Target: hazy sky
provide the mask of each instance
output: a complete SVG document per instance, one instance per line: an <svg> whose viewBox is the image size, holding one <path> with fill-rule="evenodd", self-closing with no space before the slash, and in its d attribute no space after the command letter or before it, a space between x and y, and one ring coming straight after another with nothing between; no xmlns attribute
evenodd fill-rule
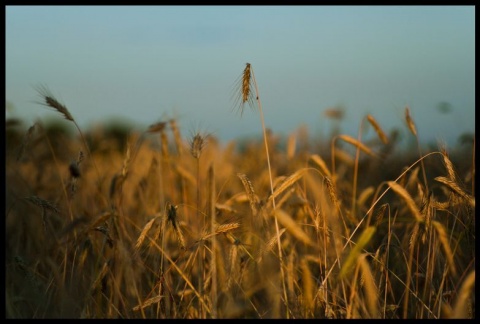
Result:
<svg viewBox="0 0 480 324"><path fill-rule="evenodd" d="M475 131L475 6L168 6L6 6L6 100L14 106L5 116L25 118L28 125L38 118L44 120L61 119L60 115L34 102L40 99L33 87L43 83L65 104L82 128L108 121L113 117L131 122L141 127L172 117L177 117L185 135L197 129L208 131L225 140L262 133L258 111L245 110L242 117L233 111L235 82L249 61L255 73L267 126L275 132L284 134L294 131L301 125L307 125L312 136L328 133L333 123L322 114L328 108L342 106L345 110L345 118L339 123L342 133L356 136L362 118L370 112L387 131L398 126L405 135L404 108L408 105L417 127L420 139L455 143L460 134Z"/></svg>

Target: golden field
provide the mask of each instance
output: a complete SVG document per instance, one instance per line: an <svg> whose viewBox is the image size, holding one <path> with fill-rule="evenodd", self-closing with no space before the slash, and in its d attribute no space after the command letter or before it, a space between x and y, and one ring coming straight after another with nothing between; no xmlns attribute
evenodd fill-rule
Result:
<svg viewBox="0 0 480 324"><path fill-rule="evenodd" d="M264 129L264 140L234 141L223 144L214 136L200 131L184 136L176 119L162 121L144 130L110 130L106 127L82 132L66 107L45 92L41 92L46 105L63 115L63 128L44 125L40 120L26 130L7 118L6 131L6 288L6 318L21 318L367 318L395 319L400 318L475 318L475 140L460 144L450 153L448 149L428 150L419 146L400 148L398 131L385 132L371 115L359 122L359 136L355 138L338 132L327 139L312 139L304 127L284 137ZM416 124L406 108L405 135L416 140Z"/></svg>

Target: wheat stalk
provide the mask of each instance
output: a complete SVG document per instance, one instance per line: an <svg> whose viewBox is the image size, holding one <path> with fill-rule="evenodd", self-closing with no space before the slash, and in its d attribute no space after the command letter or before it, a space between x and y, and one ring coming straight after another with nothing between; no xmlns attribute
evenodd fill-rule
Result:
<svg viewBox="0 0 480 324"><path fill-rule="evenodd" d="M312 278L313 276L310 270L307 262L306 259L302 259L300 263L300 267L302 271L303 290L304 296L304 300L306 308L309 312L313 313L314 311L313 288L313 280Z"/></svg>
<svg viewBox="0 0 480 324"><path fill-rule="evenodd" d="M276 198L283 192L301 178L307 169L300 169L294 173L284 180L280 186L276 188L272 195L269 197L269 201L274 199Z"/></svg>
<svg viewBox="0 0 480 324"><path fill-rule="evenodd" d="M237 262L238 250L238 245L236 244L232 244L231 248L230 246L228 261L229 259L229 277L228 277L226 285L225 290L229 290L231 288L234 276L234 273L236 268L235 266Z"/></svg>
<svg viewBox="0 0 480 324"><path fill-rule="evenodd" d="M388 206L388 204L382 204L376 214L374 226L378 227L382 221L386 210L387 210Z"/></svg>
<svg viewBox="0 0 480 324"><path fill-rule="evenodd" d="M237 173L237 175L241 181L245 189L249 201L253 216L254 217L257 215L260 201L258 196L256 195L252 184L245 174L239 173Z"/></svg>
<svg viewBox="0 0 480 324"><path fill-rule="evenodd" d="M362 250L371 240L373 236L376 231L376 227L370 226L364 230L353 248L349 253L344 262L339 273L339 278L342 279L346 278L347 275L350 274L359 257Z"/></svg>
<svg viewBox="0 0 480 324"><path fill-rule="evenodd" d="M255 88L256 98L258 105L263 133L265 149L267 160L267 164L269 175L271 195L273 195L274 192L272 171L268 146L267 133L262 106L260 99L258 87L251 64L247 63L243 74L242 103L248 102L252 99L251 90L251 83L253 82ZM284 264L279 232L279 228L277 219L275 216L275 228L278 240L277 241L280 264L280 269L282 280L284 302L286 306L286 317L290 318L289 309L289 305L287 291L285 281ZM276 209L275 198L272 199L273 210L274 214Z"/></svg>
<svg viewBox="0 0 480 324"><path fill-rule="evenodd" d="M234 104L234 106L239 108L240 114L243 115L243 112L246 102L253 110L254 106L254 100L252 88L253 88L252 79L252 72L250 63L247 62L242 74L237 82L235 89L238 89L236 98Z"/></svg>
<svg viewBox="0 0 480 324"><path fill-rule="evenodd" d="M459 292L457 295L457 299L454 306L453 311L452 318L460 319L461 318L471 318L472 314L467 311L468 307L467 307L469 303L471 303L470 297L471 291L475 284L475 270L472 270L466 277L463 282Z"/></svg>
<svg viewBox="0 0 480 324"><path fill-rule="evenodd" d="M202 152L206 144L206 142L207 136L204 135L199 132L196 132L193 136L192 140L190 142L190 150L191 154L195 159L199 159Z"/></svg>
<svg viewBox="0 0 480 324"><path fill-rule="evenodd" d="M329 178L332 178L332 176L324 160L317 154L314 154L310 156L310 159L319 167L322 174L323 175Z"/></svg>
<svg viewBox="0 0 480 324"><path fill-rule="evenodd" d="M369 197L373 194L375 190L374 190L373 186L368 186L370 187L365 188L360 194L357 200L358 207L359 206L363 206L366 202Z"/></svg>
<svg viewBox="0 0 480 324"><path fill-rule="evenodd" d="M174 206L169 202L167 202L167 208L166 206L167 212L167 223L170 223L174 230L177 235L177 238L180 245L181 249L185 249L186 247L185 241L181 230L178 223L177 216L177 212L178 206Z"/></svg>
<svg viewBox="0 0 480 324"><path fill-rule="evenodd" d="M448 155L445 149L442 149L442 155L444 164L448 174L451 181L456 181L456 177L457 178L455 173L453 164L448 157Z"/></svg>
<svg viewBox="0 0 480 324"><path fill-rule="evenodd" d="M37 123L34 123L33 125L29 127L25 136L20 147L16 160L18 163L22 157L32 135L37 125Z"/></svg>
<svg viewBox="0 0 480 324"><path fill-rule="evenodd" d="M363 253L358 257L358 262L362 275L363 286L365 291L367 309L370 316L370 318L379 318L378 301L379 292L376 284L375 283L375 279L371 269L366 259L368 254Z"/></svg>
<svg viewBox="0 0 480 324"><path fill-rule="evenodd" d="M39 85L34 87L37 92L41 97L42 101L38 102L40 104L52 108L62 114L66 120L73 122L81 137L84 145L87 151L90 158L92 158L92 161L95 168L98 176L100 176L97 166L93 158L90 150L86 140L79 126L71 114L67 107L55 98L47 86L43 85Z"/></svg>
<svg viewBox="0 0 480 324"><path fill-rule="evenodd" d="M146 308L154 304L155 304L159 303L161 299L165 297L166 296L161 295L157 295L148 299L141 304L138 305L132 308L132 311L138 311Z"/></svg>
<svg viewBox="0 0 480 324"><path fill-rule="evenodd" d="M399 195L404 200L411 211L417 222L423 222L423 218L416 204L413 199L407 191L397 183L393 181L389 181L387 182L391 189Z"/></svg>
<svg viewBox="0 0 480 324"><path fill-rule="evenodd" d="M216 195L215 176L215 172L214 165L213 163L208 167L207 188L207 211L210 215L210 229L213 230L217 221L216 218ZM217 241L215 237L212 240L212 255L210 264L211 268L210 270L211 276L211 295L210 295L212 306L212 317L217 319L217 284L218 280L217 275ZM217 232L219 229L217 227Z"/></svg>
<svg viewBox="0 0 480 324"><path fill-rule="evenodd" d="M433 217L432 206L432 192L429 192L428 195L422 197L422 204L420 209L420 213L421 213L425 221L425 224L424 229L425 229L424 233L422 237L422 242L425 243L428 234L430 230L432 217Z"/></svg>
<svg viewBox="0 0 480 324"><path fill-rule="evenodd" d="M185 282L192 290L195 295L196 295L200 302L207 312L207 313L211 313L210 307L209 306L206 301L189 279L187 275L176 263L162 247L155 242L151 241L154 246L160 251L165 258L170 264L172 268L176 271ZM168 205L170 203L167 203L167 207Z"/></svg>
<svg viewBox="0 0 480 324"><path fill-rule="evenodd" d="M180 157L183 153L183 147L180 132L179 128L175 119L173 118L169 120L170 126L174 135L174 138L178 154Z"/></svg>
<svg viewBox="0 0 480 324"><path fill-rule="evenodd" d="M405 117L407 125L407 126L411 132L415 137L417 142L417 147L420 158L422 155L419 140L417 134L417 130L414 122L410 114L410 110L408 106L406 106L405 111ZM424 164L422 159L421 163L423 176L423 177L425 188L429 189L428 188L428 186L426 172Z"/></svg>
<svg viewBox="0 0 480 324"><path fill-rule="evenodd" d="M196 186L196 179L194 175L180 164L176 163L172 165L174 166L173 167L178 174L184 179L188 181L191 185Z"/></svg>
<svg viewBox="0 0 480 324"><path fill-rule="evenodd" d="M291 217L288 213L281 209L276 209L274 214L280 223L285 227L287 231L300 241L307 245L312 246L316 246L310 238L301 228Z"/></svg>
<svg viewBox="0 0 480 324"><path fill-rule="evenodd" d="M454 258L451 248L450 248L448 236L444 226L439 222L434 220L432 223L433 226L437 232L439 240L444 250L449 268L453 275L456 275L456 269L455 265Z"/></svg>
<svg viewBox="0 0 480 324"><path fill-rule="evenodd" d="M337 197L336 190L333 183L330 178L326 177L324 179L325 186L326 185L329 196L331 200L334 205L336 210L340 212L340 205L339 201Z"/></svg>
<svg viewBox="0 0 480 324"><path fill-rule="evenodd" d="M385 133L378 123L374 118L374 117L369 114L367 115L367 119L373 127L375 131L380 139L384 144L388 144L388 139Z"/></svg>
<svg viewBox="0 0 480 324"><path fill-rule="evenodd" d="M287 157L290 161L291 160L294 158L296 149L296 135L295 133L291 133L288 138L287 143Z"/></svg>
<svg viewBox="0 0 480 324"><path fill-rule="evenodd" d="M107 243L111 246L109 247L113 247L114 242L112 238L111 239L110 231L108 225L106 226L99 226L94 228L93 230L102 233L107 241Z"/></svg>
<svg viewBox="0 0 480 324"><path fill-rule="evenodd" d="M373 156L377 156L377 154L372 151L372 150L362 143L356 139L348 135L347 135L341 134L343 135L338 135L338 138L358 148L367 154Z"/></svg>
<svg viewBox="0 0 480 324"><path fill-rule="evenodd" d="M256 261L258 263L260 263L265 253L266 253L272 250L273 246L276 244L278 239L277 234L276 234L266 242L264 246L259 252L257 256ZM286 230L285 228L282 228L279 233L280 237Z"/></svg>
<svg viewBox="0 0 480 324"><path fill-rule="evenodd" d="M415 137L417 137L417 132L415 124L410 114L410 110L408 106L405 109L405 117L408 128Z"/></svg>
<svg viewBox="0 0 480 324"><path fill-rule="evenodd" d="M443 184L455 194L459 196L469 203L470 207L475 207L475 199L468 194L464 191L461 188L456 182L451 180L451 179L444 177L439 176L433 179Z"/></svg>
<svg viewBox="0 0 480 324"><path fill-rule="evenodd" d="M52 203L47 200L44 199L37 196L28 196L30 197L25 197L26 200L42 208L58 214L59 212L58 208Z"/></svg>
<svg viewBox="0 0 480 324"><path fill-rule="evenodd" d="M152 227L157 217L154 217L146 223L139 236L135 245L135 249L137 249L138 250L142 244L147 234Z"/></svg>
<svg viewBox="0 0 480 324"><path fill-rule="evenodd" d="M201 240L205 240L211 237L215 236L219 234L228 232L232 230L240 227L240 223L228 223L226 224L217 225L213 232L208 233L202 236Z"/></svg>
<svg viewBox="0 0 480 324"><path fill-rule="evenodd" d="M67 107L59 101L54 97L49 89L44 85L39 85L35 87L35 88L41 97L43 101L39 102L41 104L47 107L49 107L57 111L64 116L65 119L70 121L75 122L74 118L73 117L70 113Z"/></svg>
<svg viewBox="0 0 480 324"><path fill-rule="evenodd" d="M354 160L350 155L349 153L341 149L337 148L336 148L333 156L331 157L337 159L342 162L349 167L354 165ZM334 173L334 170L333 165L332 163L332 168L333 172L331 173ZM334 178L333 176L329 178Z"/></svg>
<svg viewBox="0 0 480 324"><path fill-rule="evenodd" d="M102 266L102 268L95 279L90 287L90 291L92 295L93 294L100 284L101 282L107 274L109 269L109 261L105 261Z"/></svg>
<svg viewBox="0 0 480 324"><path fill-rule="evenodd" d="M168 161L169 159L168 141L168 137L166 131L167 122L165 122L161 121L153 124L148 127L147 132L152 133L158 133L160 136L161 151L163 159L163 161Z"/></svg>

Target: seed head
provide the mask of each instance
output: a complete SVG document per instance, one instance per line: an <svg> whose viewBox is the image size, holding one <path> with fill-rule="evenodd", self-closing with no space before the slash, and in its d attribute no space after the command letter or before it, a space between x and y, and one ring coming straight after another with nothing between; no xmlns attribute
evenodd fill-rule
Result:
<svg viewBox="0 0 480 324"><path fill-rule="evenodd" d="M236 93L236 97L234 105L240 110L242 116L246 102L252 109L254 106L254 98L252 88L253 72L250 63L246 63L246 67L241 75L237 80L235 88Z"/></svg>
<svg viewBox="0 0 480 324"><path fill-rule="evenodd" d="M192 155L195 159L199 159L202 151L206 144L206 139L202 134L198 133L196 133L190 143L190 150Z"/></svg>

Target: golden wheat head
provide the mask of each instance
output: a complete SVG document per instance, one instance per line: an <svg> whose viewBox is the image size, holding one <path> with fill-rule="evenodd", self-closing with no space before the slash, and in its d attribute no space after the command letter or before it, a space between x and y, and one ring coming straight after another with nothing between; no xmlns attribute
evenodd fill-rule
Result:
<svg viewBox="0 0 480 324"><path fill-rule="evenodd" d="M238 105L238 111L239 109L242 116L246 102L252 109L254 106L254 101L252 85L253 81L252 75L251 64L246 62L246 66L236 83L235 88L236 93L235 106L236 108Z"/></svg>
<svg viewBox="0 0 480 324"><path fill-rule="evenodd" d="M417 132L415 124L410 114L410 113L408 105L405 109L405 116L407 124L408 127L411 132L414 136L417 136Z"/></svg>
<svg viewBox="0 0 480 324"><path fill-rule="evenodd" d="M388 140L387 136L374 117L369 114L368 116L367 114L367 119L374 129L380 139L384 144L388 144Z"/></svg>
<svg viewBox="0 0 480 324"><path fill-rule="evenodd" d="M60 102L56 99L48 88L44 85L39 85L35 87L35 89L41 97L43 101L39 102L39 103L45 106L52 108L56 110L64 116L64 118L68 120L73 122L74 120L73 116L70 113L66 106Z"/></svg>
<svg viewBox="0 0 480 324"><path fill-rule="evenodd" d="M192 155L195 159L199 159L202 152L206 144L207 140L207 136L204 135L199 132L196 132L190 142L190 151Z"/></svg>

